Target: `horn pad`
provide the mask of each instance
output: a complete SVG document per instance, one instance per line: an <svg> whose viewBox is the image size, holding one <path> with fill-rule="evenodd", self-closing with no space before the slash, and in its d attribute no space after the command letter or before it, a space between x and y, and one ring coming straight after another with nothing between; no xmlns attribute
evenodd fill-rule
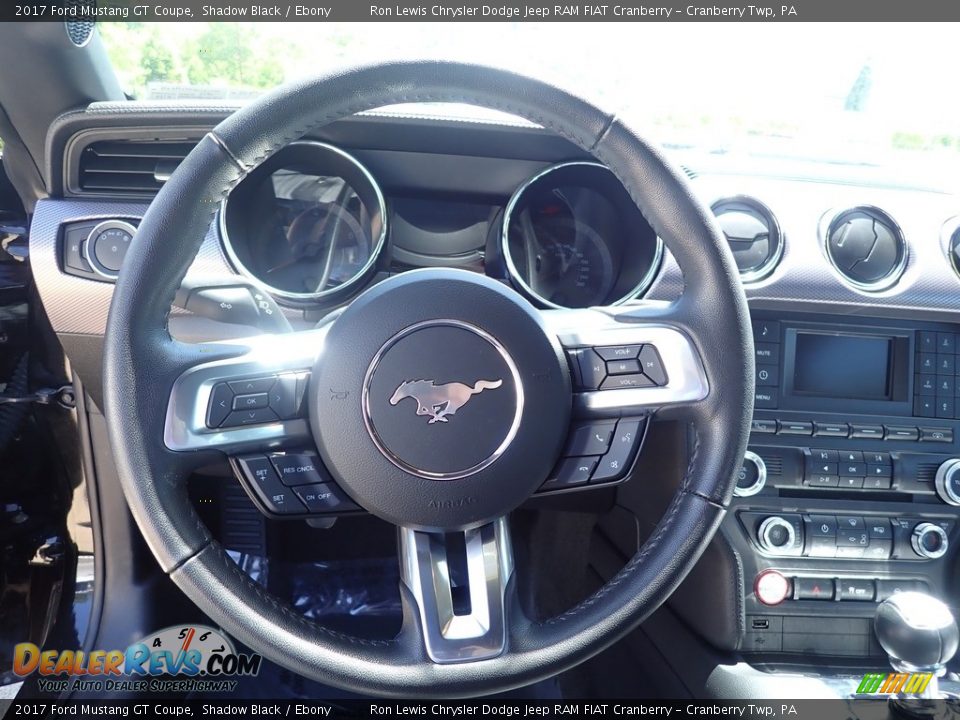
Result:
<svg viewBox="0 0 960 720"><path fill-rule="evenodd" d="M494 280L465 271L436 269L410 272L385 280L357 298L331 326L312 377L309 399L312 431L327 468L351 497L371 512L395 524L422 529L460 529L485 523L516 508L545 481L559 454L568 429L572 396L569 372L558 341L546 333L538 313L526 300Z"/></svg>

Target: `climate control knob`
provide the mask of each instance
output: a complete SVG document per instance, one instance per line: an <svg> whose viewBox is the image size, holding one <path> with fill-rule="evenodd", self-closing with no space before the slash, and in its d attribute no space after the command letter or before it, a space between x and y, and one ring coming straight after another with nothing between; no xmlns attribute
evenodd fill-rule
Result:
<svg viewBox="0 0 960 720"><path fill-rule="evenodd" d="M935 488L938 496L946 503L953 506L960 506L960 459L950 459L941 464L937 471L935 481Z"/></svg>
<svg viewBox="0 0 960 720"><path fill-rule="evenodd" d="M919 524L915 527L911 536L911 544L914 551L922 557L929 559L936 559L942 557L947 551L949 544L946 532L939 526L933 523L925 522Z"/></svg>
<svg viewBox="0 0 960 720"><path fill-rule="evenodd" d="M733 493L737 497L747 497L757 494L765 485L767 477L767 468L763 458L751 451L746 451Z"/></svg>
<svg viewBox="0 0 960 720"><path fill-rule="evenodd" d="M774 516L764 519L758 529L758 541L761 547L769 552L776 552L792 548L796 539L796 535L793 525L782 517Z"/></svg>

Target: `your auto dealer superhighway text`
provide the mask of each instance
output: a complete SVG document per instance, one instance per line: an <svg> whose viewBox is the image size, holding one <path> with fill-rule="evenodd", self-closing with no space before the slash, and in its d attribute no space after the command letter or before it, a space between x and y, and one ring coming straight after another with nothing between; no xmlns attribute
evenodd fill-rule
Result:
<svg viewBox="0 0 960 720"><path fill-rule="evenodd" d="M770 7L755 5L731 7L686 5L682 7L649 6L600 5L511 6L507 5L458 6L438 4L401 6L370 5L370 17L442 17L455 20L459 19L496 18L502 17L519 19L530 18L573 17L598 18L609 17L652 17L668 19L673 15L706 18L717 17L750 18L772 18L778 16L796 15L796 10L791 6Z"/></svg>

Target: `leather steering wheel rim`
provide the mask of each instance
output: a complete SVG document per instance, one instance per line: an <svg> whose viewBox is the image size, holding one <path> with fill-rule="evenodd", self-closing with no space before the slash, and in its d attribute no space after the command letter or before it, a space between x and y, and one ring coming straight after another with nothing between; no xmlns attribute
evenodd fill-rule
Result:
<svg viewBox="0 0 960 720"><path fill-rule="evenodd" d="M362 67L288 85L249 103L207 134L167 182L145 214L114 292L105 340L104 379L106 418L119 473L131 512L164 571L211 618L240 641L291 671L334 686L362 693L400 697L450 697L501 692L543 679L576 665L621 638L663 603L691 568L723 519L746 446L753 403L753 352L748 309L733 259L711 213L693 195L685 177L654 147L613 116L560 89L520 75L467 64L440 62L402 62ZM283 146L337 119L384 105L417 102L455 102L482 106L520 116L562 136L610 167L679 264L685 279L684 295L662 315L689 337L700 356L710 390L706 398L685 408L665 408L660 415L690 422L693 449L682 482L655 531L628 564L597 593L562 615L540 623L526 619L513 592L507 595L510 623L505 651L498 657L467 663L441 665L430 662L415 632L403 632L392 641L370 641L334 632L303 618L248 578L213 539L192 508L185 489L189 470L215 458L210 452L174 453L163 444L164 415L173 383L186 366L229 354L231 349L186 345L171 339L166 325L172 300L225 195L251 170ZM416 628L418 621L406 596L404 628Z"/></svg>

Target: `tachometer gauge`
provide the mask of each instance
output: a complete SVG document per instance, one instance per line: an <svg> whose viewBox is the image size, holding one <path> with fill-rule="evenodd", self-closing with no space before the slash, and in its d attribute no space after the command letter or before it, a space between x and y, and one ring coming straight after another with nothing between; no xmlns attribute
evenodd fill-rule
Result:
<svg viewBox="0 0 960 720"><path fill-rule="evenodd" d="M603 165L586 162L572 162L550 167L520 187L512 197L504 213L501 249L509 277L514 286L544 306L577 308L621 303L639 295L649 287L659 267L663 245L612 172Z"/></svg>
<svg viewBox="0 0 960 720"><path fill-rule="evenodd" d="M386 210L382 193L367 170L353 157L332 146L310 141L300 141L288 145L258 167L233 190L221 210L221 230L227 255L237 270L259 281L281 302L297 305L308 305L341 299L346 290L357 285L371 274L385 244L386 232Z"/></svg>

